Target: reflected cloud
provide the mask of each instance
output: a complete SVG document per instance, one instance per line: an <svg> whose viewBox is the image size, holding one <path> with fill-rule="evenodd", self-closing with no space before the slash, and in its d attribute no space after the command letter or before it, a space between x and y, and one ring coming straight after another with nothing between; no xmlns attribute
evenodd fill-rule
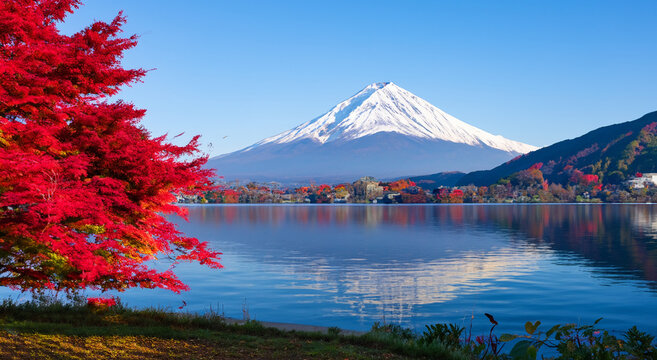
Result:
<svg viewBox="0 0 657 360"><path fill-rule="evenodd" d="M291 284L283 284L279 287L290 289L310 289L334 293L336 302L350 305L352 312L346 315L359 317L364 315L362 309L369 305L375 305L379 313L390 319L401 322L413 312L413 308L418 305L436 304L456 299L460 296L479 293L494 287L493 283L531 274L538 269L538 261L549 256L549 252L540 252L527 247L519 249L506 248L489 253L481 253L471 252L463 254L459 257L436 260L423 263L368 264L364 266L352 266L341 269L331 268L327 260L316 260L293 266L286 266L283 271L294 275L300 282Z"/></svg>

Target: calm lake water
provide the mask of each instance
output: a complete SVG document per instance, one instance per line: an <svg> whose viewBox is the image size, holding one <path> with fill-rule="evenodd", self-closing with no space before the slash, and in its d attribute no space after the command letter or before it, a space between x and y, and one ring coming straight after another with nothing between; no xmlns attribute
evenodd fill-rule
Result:
<svg viewBox="0 0 657 360"><path fill-rule="evenodd" d="M212 270L197 265L185 264L175 268L181 279L192 287L191 291L179 295L157 290L131 290L120 295L124 302L139 307L155 305L176 310L185 301L184 311L203 312L211 309L242 319L244 311L257 320L300 323L366 330L376 321L392 322L418 329L429 323L453 322L469 326L471 321L475 332L481 333L489 327L483 312L492 313L500 323L501 331L521 332L525 321L541 320L546 328L557 323L591 323L602 316L600 326L622 331L635 324L645 331L657 332L657 205L572 205L316 205L206 205L189 207L190 222L175 219L184 232L208 242L223 253L223 270Z"/></svg>

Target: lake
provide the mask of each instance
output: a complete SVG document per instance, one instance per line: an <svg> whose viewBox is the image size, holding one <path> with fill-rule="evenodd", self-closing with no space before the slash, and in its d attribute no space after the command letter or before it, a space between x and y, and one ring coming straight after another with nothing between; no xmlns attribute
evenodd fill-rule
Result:
<svg viewBox="0 0 657 360"><path fill-rule="evenodd" d="M623 330L633 326L657 335L657 205L644 204L458 205L211 205L189 206L189 222L173 218L185 233L208 242L222 253L223 270L212 270L195 264L182 264L175 271L192 289L179 295L159 290L130 290L120 295L126 304L141 307L154 305L175 310L185 301L184 311L200 312L217 311L240 319L246 314L256 320L301 323L367 331L376 320L418 329L429 323L452 322L473 327L475 333L482 333L490 327L482 313L492 313L500 323L500 331L522 332L524 321L542 320L544 330L557 323L591 323L600 317L604 318L600 325L608 329ZM0 295L12 294L5 289Z"/></svg>

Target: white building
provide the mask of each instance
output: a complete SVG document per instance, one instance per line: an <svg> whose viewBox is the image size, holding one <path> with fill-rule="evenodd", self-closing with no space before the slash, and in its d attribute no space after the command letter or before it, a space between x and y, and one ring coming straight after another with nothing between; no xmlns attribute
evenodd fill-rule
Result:
<svg viewBox="0 0 657 360"><path fill-rule="evenodd" d="M643 188L647 186L657 186L657 173L643 173L641 177L636 176L627 181L628 185L632 188L638 189Z"/></svg>

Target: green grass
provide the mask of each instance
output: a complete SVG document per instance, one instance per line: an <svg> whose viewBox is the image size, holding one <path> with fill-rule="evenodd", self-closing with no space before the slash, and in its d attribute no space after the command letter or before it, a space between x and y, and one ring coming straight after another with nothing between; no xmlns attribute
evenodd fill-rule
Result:
<svg viewBox="0 0 657 360"><path fill-rule="evenodd" d="M437 343L421 346L413 338L400 336L393 332L375 331L360 335L342 335L335 328L327 334L316 332L284 331L273 328L268 328L253 320L242 325L226 323L222 317L215 314L200 315L185 313L173 313L158 309L137 310L119 306L97 311L83 304L65 304L58 302L43 303L35 302L17 303L6 300L0 305L0 359L28 358L35 357L43 359L78 358L128 358L271 358L372 359L403 359L407 358L466 359L466 355Z"/></svg>
<svg viewBox="0 0 657 360"><path fill-rule="evenodd" d="M498 323L488 314L492 327L488 335L469 342L464 328L453 324L431 324L420 334L393 324L374 324L371 331L362 335L343 335L338 328L329 328L327 333L287 331L266 327L254 320L241 324L227 323L224 318L211 311L207 314L174 313L159 309L135 310L120 305L103 309L90 307L78 301L66 303L38 300L21 304L6 300L0 304L0 359L117 359L312 359L406 359L417 358L440 359L471 359L494 360L543 358L538 352L538 348L551 348L549 359L628 359L657 359L657 347L653 336L634 327L618 336L597 327L600 318L592 325L563 324L555 325L545 332L540 329L540 321L525 323L524 333L494 335L493 330Z"/></svg>

